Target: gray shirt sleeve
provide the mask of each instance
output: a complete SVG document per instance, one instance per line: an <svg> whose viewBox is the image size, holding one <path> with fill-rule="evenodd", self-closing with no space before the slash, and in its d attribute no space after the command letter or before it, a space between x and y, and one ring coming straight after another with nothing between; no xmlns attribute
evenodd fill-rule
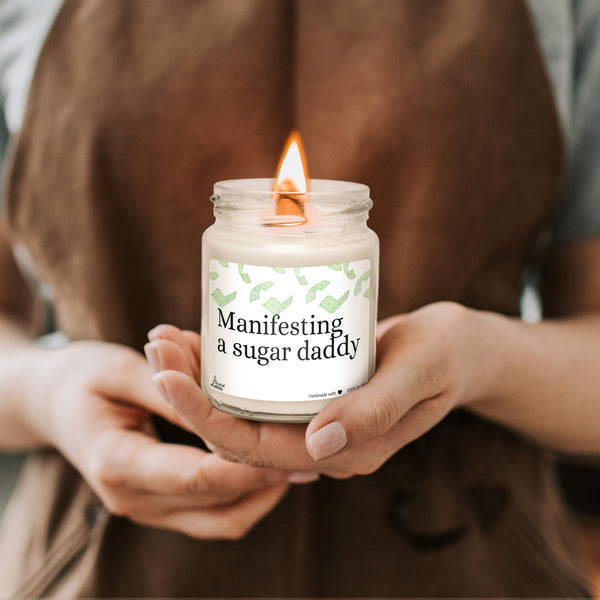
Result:
<svg viewBox="0 0 600 600"><path fill-rule="evenodd" d="M4 164L4 159L8 142L9 136L8 130L6 124L3 110L0 104L0 166Z"/></svg>
<svg viewBox="0 0 600 600"><path fill-rule="evenodd" d="M563 194L558 210L554 227L554 239L559 242L583 238L600 234L600 0L572 0L573 38L574 45L571 65L572 75L569 127L567 133L568 170Z"/></svg>
<svg viewBox="0 0 600 600"><path fill-rule="evenodd" d="M20 131L30 83L41 47L48 31L62 3L62 0L0 0L0 186L3 181L3 166L9 135ZM0 189L0 211L2 207L1 188Z"/></svg>
<svg viewBox="0 0 600 600"><path fill-rule="evenodd" d="M6 163L4 161L9 138L9 133L6 124L3 110L0 104L0 213L2 210L3 205L2 196L2 191L4 188L5 177L4 176Z"/></svg>

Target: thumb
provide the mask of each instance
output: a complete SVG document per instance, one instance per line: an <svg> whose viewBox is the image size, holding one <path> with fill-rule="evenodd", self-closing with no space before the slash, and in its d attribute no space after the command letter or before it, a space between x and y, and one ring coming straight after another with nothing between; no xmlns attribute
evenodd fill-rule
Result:
<svg viewBox="0 0 600 600"><path fill-rule="evenodd" d="M434 396L435 392L428 389L427 380L417 368L406 365L400 365L395 361L385 361L368 384L353 392L337 399L322 410L310 423L306 432L306 448L315 461L321 460L341 451L353 448L373 439L384 435L414 406L420 401Z"/></svg>

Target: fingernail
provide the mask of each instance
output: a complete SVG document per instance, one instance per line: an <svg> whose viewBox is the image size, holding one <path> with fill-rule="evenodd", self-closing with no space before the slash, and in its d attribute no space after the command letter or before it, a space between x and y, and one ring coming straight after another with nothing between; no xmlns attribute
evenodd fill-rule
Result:
<svg viewBox="0 0 600 600"><path fill-rule="evenodd" d="M158 353L155 344L153 342L145 344L144 349L148 361L155 372L158 372L162 370Z"/></svg>
<svg viewBox="0 0 600 600"><path fill-rule="evenodd" d="M158 326L149 331L147 335L148 338L151 342L161 338L160 337L158 333Z"/></svg>
<svg viewBox="0 0 600 600"><path fill-rule="evenodd" d="M297 484L308 483L313 482L319 479L319 474L314 472L306 471L297 471L292 473L291 473L287 480L291 483Z"/></svg>
<svg viewBox="0 0 600 600"><path fill-rule="evenodd" d="M161 373L153 375L152 380L157 390L165 401L170 404L172 404L170 400L168 392L166 387L161 377Z"/></svg>
<svg viewBox="0 0 600 600"><path fill-rule="evenodd" d="M310 435L307 441L308 450L316 462L331 455L345 447L348 441L346 431L341 423L335 421L328 424Z"/></svg>
<svg viewBox="0 0 600 600"><path fill-rule="evenodd" d="M202 440L207 447L211 452L216 453L218 449L218 447L214 444L204 439Z"/></svg>

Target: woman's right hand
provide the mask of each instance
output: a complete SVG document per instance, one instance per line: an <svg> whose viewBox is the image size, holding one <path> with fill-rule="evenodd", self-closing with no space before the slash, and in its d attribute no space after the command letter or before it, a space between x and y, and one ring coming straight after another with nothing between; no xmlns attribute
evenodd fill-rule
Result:
<svg viewBox="0 0 600 600"><path fill-rule="evenodd" d="M27 383L29 401L28 416L29 424L40 439L56 447L81 473L111 513L126 517L140 524L178 531L194 537L206 539L236 539L241 537L276 505L285 494L290 482L302 477L289 472L255 468L225 461L216 455L189 446L161 443L153 430L150 415L155 413L181 426L181 422L173 410L157 393L151 381L153 370L141 355L123 346L101 342L75 342L56 350L35 350L32 354L37 364L31 365L37 376Z"/></svg>

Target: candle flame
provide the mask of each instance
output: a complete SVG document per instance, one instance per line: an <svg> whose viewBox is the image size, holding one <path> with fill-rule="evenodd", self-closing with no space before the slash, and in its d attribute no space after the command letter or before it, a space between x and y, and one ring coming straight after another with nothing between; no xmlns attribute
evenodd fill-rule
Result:
<svg viewBox="0 0 600 600"><path fill-rule="evenodd" d="M306 223L305 204L307 200L308 184L308 177L304 150L301 138L298 132L294 131L287 140L277 171L273 188L273 195L276 202L276 215L293 216L293 220L289 222L281 222L280 225L300 225Z"/></svg>

